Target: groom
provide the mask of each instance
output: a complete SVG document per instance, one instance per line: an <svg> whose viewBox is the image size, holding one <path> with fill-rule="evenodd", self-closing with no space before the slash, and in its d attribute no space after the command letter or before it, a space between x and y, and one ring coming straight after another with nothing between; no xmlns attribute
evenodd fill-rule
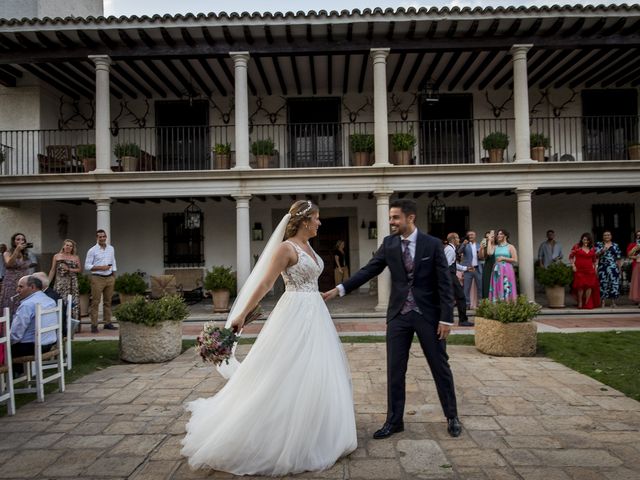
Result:
<svg viewBox="0 0 640 480"><path fill-rule="evenodd" d="M446 259L441 241L418 230L415 224L417 213L416 202L404 199L392 202L390 206L389 219L392 235L386 237L370 262L348 280L322 295L325 300L349 293L379 274L388 266L391 275L392 285L387 314L387 379L388 401L387 419L383 427L374 433L373 439L382 439L404 430L403 419L405 404L405 377L411 344L415 333L419 340L435 381L438 395L447 421L447 430L452 437L459 437L462 428L457 416L457 409L453 378L446 351L446 340L453 322L453 298L451 281Z"/></svg>

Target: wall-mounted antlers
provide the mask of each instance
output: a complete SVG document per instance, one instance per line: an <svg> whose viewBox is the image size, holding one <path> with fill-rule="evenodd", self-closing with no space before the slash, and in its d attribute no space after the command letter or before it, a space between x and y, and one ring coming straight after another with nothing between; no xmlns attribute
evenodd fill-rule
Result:
<svg viewBox="0 0 640 480"><path fill-rule="evenodd" d="M62 130L69 127L69 124L74 120L78 119L83 126L90 129L94 128L95 122L95 103L91 101L87 103L92 112L88 115L84 115L80 110L80 105L78 100L73 100L67 103L62 95L59 100L59 110L58 129ZM64 110L66 105L71 106L72 114L65 118Z"/></svg>
<svg viewBox="0 0 640 480"><path fill-rule="evenodd" d="M552 110L553 114L555 117L559 117L562 113L563 111L567 109L567 105L568 105L573 102L578 93L575 90L571 89L572 93L571 97L566 101L557 107L551 100L549 96L547 97L550 105L553 107Z"/></svg>
<svg viewBox="0 0 640 480"><path fill-rule="evenodd" d="M485 94L487 102L491 105L494 117L499 118L503 111L506 110L506 106L508 102L512 100L513 96L513 90L511 93L509 97L499 106L495 104L490 100L488 91L485 91Z"/></svg>
<svg viewBox="0 0 640 480"><path fill-rule="evenodd" d="M406 108L402 108L402 98L392 93L390 98L392 107L388 112L390 114L394 112L400 112L400 118L404 121L406 121L410 112L411 112L411 108L415 105L420 95L415 94L412 101Z"/></svg>
<svg viewBox="0 0 640 480"><path fill-rule="evenodd" d="M285 103L276 110L272 112L268 110L263 106L263 102L261 97L256 97L256 109L253 113L249 118L249 122L252 126L253 122L253 118L261 111L265 112L265 114L269 120L271 124L275 124L279 117L281 111L287 107L287 102L286 98L281 96Z"/></svg>
<svg viewBox="0 0 640 480"><path fill-rule="evenodd" d="M540 93L540 99L531 107L530 114L531 116L539 112L538 107L542 105L546 99L548 102L548 91L546 90L541 90Z"/></svg>
<svg viewBox="0 0 640 480"><path fill-rule="evenodd" d="M372 103L371 98L367 97L364 104L360 107L355 110L352 110L343 100L343 105L347 111L350 123L355 123L359 115L367 106L372 105Z"/></svg>
<svg viewBox="0 0 640 480"><path fill-rule="evenodd" d="M120 102L120 110L118 114L112 121L111 132L113 136L117 136L119 131L119 126L118 121L124 114L124 117L132 117L132 123L136 124L138 127L143 128L146 126L146 120L150 109L150 105L147 99L145 99L145 103L146 107L144 112L140 117L128 107L128 102L124 100Z"/></svg>
<svg viewBox="0 0 640 480"><path fill-rule="evenodd" d="M218 111L220 113L222 120L224 124L229 124L229 123L231 119L231 114L234 110L234 108L235 108L233 99L229 99L229 108L227 111L223 111L213 100L210 100L211 105L213 109Z"/></svg>

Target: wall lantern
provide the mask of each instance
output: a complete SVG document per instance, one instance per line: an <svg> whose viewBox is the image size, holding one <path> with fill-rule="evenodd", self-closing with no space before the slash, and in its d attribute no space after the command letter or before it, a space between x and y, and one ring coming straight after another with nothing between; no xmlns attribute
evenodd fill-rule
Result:
<svg viewBox="0 0 640 480"><path fill-rule="evenodd" d="M200 208L191 199L190 203L184 211L184 225L186 229L196 229L200 228L201 224L201 218L202 212Z"/></svg>
<svg viewBox="0 0 640 480"><path fill-rule="evenodd" d="M441 224L445 223L445 219L446 207L444 203L439 200L437 194L434 199L431 203L428 208L428 212L429 224Z"/></svg>
<svg viewBox="0 0 640 480"><path fill-rule="evenodd" d="M263 233L262 224L259 222L255 222L252 231L252 240L255 241L262 241L263 239Z"/></svg>
<svg viewBox="0 0 640 480"><path fill-rule="evenodd" d="M369 222L368 234L368 238L371 239L377 239L377 223L378 222L373 221Z"/></svg>

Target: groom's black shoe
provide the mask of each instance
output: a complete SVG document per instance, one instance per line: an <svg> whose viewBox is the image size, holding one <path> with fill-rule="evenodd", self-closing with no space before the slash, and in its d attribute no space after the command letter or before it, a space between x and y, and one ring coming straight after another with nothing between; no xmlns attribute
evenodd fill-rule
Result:
<svg viewBox="0 0 640 480"><path fill-rule="evenodd" d="M397 425L393 425L389 423L385 423L382 428L376 431L373 436L374 439L382 439L387 438L396 433L403 432L404 428L403 424Z"/></svg>
<svg viewBox="0 0 640 480"><path fill-rule="evenodd" d="M462 430L462 426L458 418L457 417L447 418L447 430L451 437L456 437L460 436Z"/></svg>

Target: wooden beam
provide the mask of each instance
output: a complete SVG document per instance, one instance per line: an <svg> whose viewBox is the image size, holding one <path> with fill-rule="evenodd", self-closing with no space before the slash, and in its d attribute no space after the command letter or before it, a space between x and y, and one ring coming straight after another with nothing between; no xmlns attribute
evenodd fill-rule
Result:
<svg viewBox="0 0 640 480"><path fill-rule="evenodd" d="M580 32L580 35L584 37L590 37L597 34L604 26L608 18L603 16L598 19L591 27L586 28Z"/></svg>
<svg viewBox="0 0 640 480"><path fill-rule="evenodd" d="M226 89L213 70L205 58L197 58L201 66L210 79L212 80L218 90L222 95L226 97L228 93Z"/></svg>
<svg viewBox="0 0 640 480"><path fill-rule="evenodd" d="M411 86L416 74L419 69L426 54L426 52L422 52L418 53L414 62L406 78L402 88L403 92L407 92Z"/></svg>
<svg viewBox="0 0 640 480"><path fill-rule="evenodd" d="M342 93L345 94L348 92L349 71L350 61L350 55L346 53L344 62L343 79L343 84Z"/></svg>
<svg viewBox="0 0 640 480"><path fill-rule="evenodd" d="M478 78L485 70L488 66L495 58L499 52L498 50L494 50L488 52L482 61L469 76L466 81L463 85L463 90L469 90Z"/></svg>
<svg viewBox="0 0 640 480"><path fill-rule="evenodd" d="M315 65L314 56L308 56L310 72L310 76L312 89L312 94L315 95L317 94L317 88L315 72Z"/></svg>
<svg viewBox="0 0 640 480"><path fill-rule="evenodd" d="M267 93L270 97L272 94L272 89L270 85L269 81L262 64L261 58L257 56L253 58L260 77Z"/></svg>
<svg viewBox="0 0 640 480"><path fill-rule="evenodd" d="M203 81L202 77L200 76L191 63L189 59L181 58L180 60L182 65L188 72L192 79L194 79L202 91L207 97L211 96L212 92L207 83Z"/></svg>
<svg viewBox="0 0 640 480"><path fill-rule="evenodd" d="M165 65L186 91L189 95L196 96L197 93L191 83L187 81L187 80L170 58L162 60L164 65ZM183 95L182 91L179 96L179 97Z"/></svg>
<svg viewBox="0 0 640 480"><path fill-rule="evenodd" d="M136 30L139 37L146 46L152 49L156 47L156 43L146 31L146 30L141 28Z"/></svg>
<svg viewBox="0 0 640 480"><path fill-rule="evenodd" d="M390 78L387 88L388 91L393 91L396 82L400 73L403 68L405 60L407 55L406 52L402 52L399 57L393 72Z"/></svg>
<svg viewBox="0 0 640 480"><path fill-rule="evenodd" d="M411 20L409 24L409 27L405 36L405 38L412 40L415 39L415 33L417 25L417 23L415 20Z"/></svg>
<svg viewBox="0 0 640 480"><path fill-rule="evenodd" d="M208 28L203 26L202 28L201 26L201 31L206 42L208 46L213 46L217 45L215 40L211 34Z"/></svg>
<svg viewBox="0 0 640 480"><path fill-rule="evenodd" d="M358 84L358 93L362 93L364 88L365 74L366 76L367 67L369 56L368 54L363 54L362 57L363 57L361 67Z"/></svg>
<svg viewBox="0 0 640 480"><path fill-rule="evenodd" d="M327 82L328 94L332 96L333 88L333 64L332 55L328 53L327 58Z"/></svg>
<svg viewBox="0 0 640 480"><path fill-rule="evenodd" d="M274 199L275 199L279 201L282 199L282 195L276 194L273 195Z"/></svg>
<svg viewBox="0 0 640 480"><path fill-rule="evenodd" d="M561 29L564 23L565 19L565 17L558 17L554 22L548 29L543 32L542 31L539 35L543 37L547 37L552 36L558 33Z"/></svg>
<svg viewBox="0 0 640 480"><path fill-rule="evenodd" d="M413 198L416 199L423 195L425 193L421 191L418 192L414 192L413 194Z"/></svg>
<svg viewBox="0 0 640 480"><path fill-rule="evenodd" d="M229 82L232 86L232 88L235 84L235 79L230 70L224 58L220 57L216 57L216 59L221 69Z"/></svg>
<svg viewBox="0 0 640 480"><path fill-rule="evenodd" d="M19 64L20 67L32 74L44 82L49 84L61 92L65 94L75 100L79 100L80 96L76 90L70 88L66 85L59 82L55 79L44 73L33 65L28 63L24 64Z"/></svg>
<svg viewBox="0 0 640 480"><path fill-rule="evenodd" d="M10 88L16 87L16 78L10 75L6 72L4 70L0 69L0 85Z"/></svg>
<svg viewBox="0 0 640 480"><path fill-rule="evenodd" d="M503 57L494 67L484 78L479 84L478 87L480 90L484 90L486 87L494 78L506 65L510 63L511 57L508 53L505 53Z"/></svg>
<svg viewBox="0 0 640 480"><path fill-rule="evenodd" d="M446 38L451 39L455 36L457 29L458 25L458 21L454 20L450 23L449 29L445 35Z"/></svg>
<svg viewBox="0 0 640 480"><path fill-rule="evenodd" d="M88 48L96 48L98 45L88 34L81 30L77 30L77 33L79 38L84 45Z"/></svg>
<svg viewBox="0 0 640 480"><path fill-rule="evenodd" d="M555 52L554 56L550 59L547 65L553 65L557 67L553 70L562 69L564 60L573 52L568 50L561 50L563 51ZM533 86L550 71L548 68L543 68L534 74L529 76L528 84L530 88Z"/></svg>
<svg viewBox="0 0 640 480"><path fill-rule="evenodd" d="M327 39L329 43L333 43L335 41L333 37L333 33L332 26L329 22L326 26L326 31Z"/></svg>
<svg viewBox="0 0 640 480"><path fill-rule="evenodd" d="M353 38L353 24L354 23L350 22L347 27L347 31L346 38L347 42L351 42Z"/></svg>
<svg viewBox="0 0 640 480"><path fill-rule="evenodd" d="M16 39L22 47L33 49L38 48L40 48L40 46L33 42L23 34L18 32L17 31L14 35Z"/></svg>
<svg viewBox="0 0 640 480"><path fill-rule="evenodd" d="M394 21L389 21L388 23L388 27L386 37L387 40L392 41L393 39L395 28L396 25Z"/></svg>
<svg viewBox="0 0 640 480"><path fill-rule="evenodd" d="M311 24L307 24L306 27L306 41L309 43L313 43L313 35L312 28Z"/></svg>
<svg viewBox="0 0 640 480"><path fill-rule="evenodd" d="M615 22L610 26L606 28L600 32L600 36L609 36L620 32L624 26L627 20L627 18L625 17L621 17Z"/></svg>
<svg viewBox="0 0 640 480"><path fill-rule="evenodd" d="M558 65L550 71L547 70L543 72L545 76L540 82L539 84L539 88L544 89L548 86L561 75L574 68L578 64L584 60L592 51L584 49L579 51L570 59L562 65Z"/></svg>
<svg viewBox="0 0 640 480"><path fill-rule="evenodd" d="M113 71L120 75L123 78L131 85L138 90L141 94L147 98L152 98L152 93L141 84L125 70L122 66L117 63L113 63L111 67Z"/></svg>
<svg viewBox="0 0 640 480"><path fill-rule="evenodd" d="M637 54L637 49L631 49L619 56L615 62L611 65L610 60L605 63L603 60L608 60L608 56L602 59L576 78L569 83L570 88L575 88L595 75L602 71L610 72L613 71L615 65L621 62L623 63L632 58L636 58ZM607 68L604 68L605 64Z"/></svg>
<svg viewBox="0 0 640 480"><path fill-rule="evenodd" d="M171 35L165 27L160 27L160 32L163 39L166 44L170 47L175 47L177 43L176 41Z"/></svg>
<svg viewBox="0 0 640 480"><path fill-rule="evenodd" d="M500 24L500 20L496 18L492 22L487 30L482 36L485 37L493 37L496 33L498 29Z"/></svg>
<svg viewBox="0 0 640 480"><path fill-rule="evenodd" d="M434 83L435 89L439 89L442 84L453 68L458 60L462 52L458 51L453 52L443 71Z"/></svg>
<svg viewBox="0 0 640 480"><path fill-rule="evenodd" d="M504 33L505 38L506 37L511 37L515 36L520 28L521 24L521 19L515 19L510 26Z"/></svg>
<svg viewBox="0 0 640 480"><path fill-rule="evenodd" d="M115 50L119 47L118 43L111 38L104 30L98 30L98 37L99 35L101 41L111 50ZM85 58L88 55L84 55Z"/></svg>
<svg viewBox="0 0 640 480"><path fill-rule="evenodd" d="M10 75L17 78L22 78L23 74L22 71L19 70L15 68L10 65L1 65L0 68Z"/></svg>
<svg viewBox="0 0 640 480"><path fill-rule="evenodd" d="M265 37L267 41L267 43L271 45L274 43L274 39L271 31L271 27L269 25L265 25L263 28Z"/></svg>
<svg viewBox="0 0 640 480"><path fill-rule="evenodd" d="M435 35L437 30L438 22L436 21L431 21L429 28L425 34L425 38L429 39L433 39Z"/></svg>
<svg viewBox="0 0 640 480"><path fill-rule="evenodd" d="M608 65L607 68L602 70L585 82L585 87L590 88L596 85L603 79L609 76L609 75L617 73L621 69L628 65L629 61L638 60L638 50L632 50L631 52L627 52L627 54L620 57L612 64Z"/></svg>
<svg viewBox="0 0 640 480"><path fill-rule="evenodd" d="M93 98L95 95L94 85L78 78L73 72L69 73L69 67L64 64L48 64L45 63L41 64L34 64L34 66L40 69L66 86L76 91L86 98Z"/></svg>
<svg viewBox="0 0 640 480"><path fill-rule="evenodd" d="M56 36L61 43L67 47L71 48L75 48L79 46L69 38L66 34L61 31L57 30L55 33Z"/></svg>
<svg viewBox="0 0 640 480"><path fill-rule="evenodd" d="M142 59L143 62L147 67L167 88L169 90L177 97L179 98L182 96L182 92L177 88L173 82L168 79L160 69L152 60L148 59Z"/></svg>
<svg viewBox="0 0 640 480"><path fill-rule="evenodd" d="M359 193L353 193L352 196L353 200L357 200L359 196Z"/></svg>
<svg viewBox="0 0 640 480"><path fill-rule="evenodd" d="M537 32L542 24L542 18L537 18L531 26L524 33L523 31L522 37L533 37Z"/></svg>
<svg viewBox="0 0 640 480"><path fill-rule="evenodd" d="M126 62L127 66L135 73L148 85L161 97L164 98L168 97L166 91L159 86L135 61Z"/></svg>
<svg viewBox="0 0 640 480"><path fill-rule="evenodd" d="M628 74L622 74L625 75L621 77L619 76L612 76L611 79L612 81L616 81L615 86L619 88L624 85L639 77L640 77L640 70L636 69L630 70ZM608 82L607 81L607 87L612 83ZM605 84L603 81L602 85L604 86Z"/></svg>
<svg viewBox="0 0 640 480"><path fill-rule="evenodd" d="M117 29L117 32L119 36L122 41L128 48L132 48L132 49L137 47L137 43L131 38L125 30L121 29Z"/></svg>
<svg viewBox="0 0 640 480"><path fill-rule="evenodd" d="M470 52L470 53L467 59L458 71L448 86L448 91L454 90L457 85L465 74L468 72L471 67L476 61L479 54L475 52Z"/></svg>
<svg viewBox="0 0 640 480"><path fill-rule="evenodd" d="M419 88L425 85L429 81L431 80L431 77L436 69L438 64L443 56L443 52L437 52L419 84Z"/></svg>
<svg viewBox="0 0 640 480"><path fill-rule="evenodd" d="M61 48L59 44L53 41L41 31L37 31L36 36L38 40L45 48L52 49L56 49Z"/></svg>
<svg viewBox="0 0 640 480"><path fill-rule="evenodd" d="M183 39L186 44L192 47L196 46L196 42L193 38L188 29L184 27L182 27L181 29L180 27L180 32Z"/></svg>
<svg viewBox="0 0 640 480"><path fill-rule="evenodd" d="M581 18L577 18L573 25L563 32L561 34L562 37L569 37L574 35L578 33L582 28L585 22L585 18L583 17L579 17Z"/></svg>
<svg viewBox="0 0 640 480"><path fill-rule="evenodd" d="M479 26L479 22L478 20L474 20L469 28L464 34L465 37L470 38L474 37L477 31Z"/></svg>
<svg viewBox="0 0 640 480"><path fill-rule="evenodd" d="M243 33L245 40L248 45L252 45L256 42L255 41L248 25L244 25L243 28Z"/></svg>
<svg viewBox="0 0 640 480"><path fill-rule="evenodd" d="M367 29L366 38L369 42L370 41L373 39L374 23L373 22L368 22L367 25Z"/></svg>
<svg viewBox="0 0 640 480"><path fill-rule="evenodd" d="M291 31L291 27L288 23L285 27L286 40L288 44L293 44L294 42L295 41Z"/></svg>
<svg viewBox="0 0 640 480"><path fill-rule="evenodd" d="M302 95L302 91L300 77L295 56L291 55L289 57L291 64L293 74L296 87L296 91L298 95Z"/></svg>

